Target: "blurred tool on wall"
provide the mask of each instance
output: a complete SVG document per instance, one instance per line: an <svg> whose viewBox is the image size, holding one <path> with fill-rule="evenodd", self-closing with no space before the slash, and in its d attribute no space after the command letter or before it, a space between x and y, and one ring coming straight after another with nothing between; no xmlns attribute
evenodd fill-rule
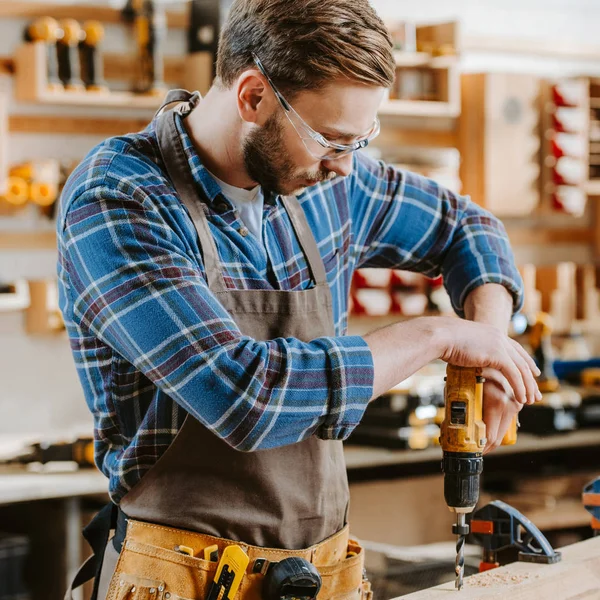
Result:
<svg viewBox="0 0 600 600"><path fill-rule="evenodd" d="M123 18L128 22L132 23L137 47L138 56L137 65L138 69L135 82L132 89L138 93L154 95L161 95L165 92L164 75L164 45L167 30L165 9L160 3L153 0L128 0L127 4L123 10Z"/></svg>
<svg viewBox="0 0 600 600"><path fill-rule="evenodd" d="M28 24L25 30L24 40L28 42L44 42L46 49L46 58L48 89L54 91L64 89L59 77L59 73L57 53L57 41L63 34L58 22L54 19L50 17L42 17Z"/></svg>
<svg viewBox="0 0 600 600"><path fill-rule="evenodd" d="M38 463L43 465L56 462L63 463L67 462L74 463L80 468L95 467L94 456L94 441L92 436L85 436L74 439L52 439L42 440L27 444L17 448L0 449L0 465L27 465Z"/></svg>
<svg viewBox="0 0 600 600"><path fill-rule="evenodd" d="M202 95L208 91L215 73L215 59L217 50L218 34L232 0L191 0L189 11L189 25L187 36L188 53L185 65L185 79L189 90L198 90Z"/></svg>
<svg viewBox="0 0 600 600"><path fill-rule="evenodd" d="M599 477L586 484L582 493L582 499L585 509L591 514L591 526L593 530L593 535L596 536L600 535L600 477Z"/></svg>
<svg viewBox="0 0 600 600"><path fill-rule="evenodd" d="M576 389L561 386L554 369L555 360L552 342L552 319L547 313L539 312L527 330L529 341L530 350L542 374L537 379L539 388L542 393L542 400L522 411L519 417L522 431L542 435L571 431L577 428L577 415L581 401L581 395Z"/></svg>
<svg viewBox="0 0 600 600"><path fill-rule="evenodd" d="M83 32L79 23L74 19L67 18L59 21L61 33L58 38L57 43L57 47L58 67L59 77L67 91L83 91L84 87L81 77L81 72L79 56L79 44L83 37Z"/></svg>
<svg viewBox="0 0 600 600"><path fill-rule="evenodd" d="M102 92L109 91L104 81L104 74L103 57L100 45L104 38L104 28L99 21L86 21L82 26L83 35L79 44L79 48L81 68L81 76L85 86L88 91L98 91Z"/></svg>

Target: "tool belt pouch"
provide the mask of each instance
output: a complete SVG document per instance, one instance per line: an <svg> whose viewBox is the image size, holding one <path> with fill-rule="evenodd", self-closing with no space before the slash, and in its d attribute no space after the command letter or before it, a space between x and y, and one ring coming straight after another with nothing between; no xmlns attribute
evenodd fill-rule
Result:
<svg viewBox="0 0 600 600"><path fill-rule="evenodd" d="M187 555L176 550L178 544L191 545L189 537L198 535L191 532L130 520L115 572L110 583L107 600L206 600L219 563ZM313 561L322 578L322 586L317 600L371 600L372 595L369 582L363 577L364 551L355 540L348 540L346 552L340 551L338 557L331 556L332 564L318 564L324 560L323 554ZM251 560L236 596L229 600L261 600L263 574L250 572L255 558L259 557L275 562L291 556L306 556L311 550L293 551L259 548L238 543L249 555ZM204 545L218 544L221 555L223 550L232 541L208 536L202 536ZM316 546L315 558L326 541Z"/></svg>

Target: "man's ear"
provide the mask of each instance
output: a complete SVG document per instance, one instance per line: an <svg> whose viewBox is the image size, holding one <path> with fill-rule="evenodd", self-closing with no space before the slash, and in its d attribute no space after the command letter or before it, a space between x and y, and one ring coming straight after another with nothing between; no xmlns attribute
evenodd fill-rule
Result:
<svg viewBox="0 0 600 600"><path fill-rule="evenodd" d="M271 115L275 107L276 99L264 77L257 69L248 69L241 74L238 79L236 85L237 94L236 98L238 111L243 121L253 123L262 127Z"/></svg>

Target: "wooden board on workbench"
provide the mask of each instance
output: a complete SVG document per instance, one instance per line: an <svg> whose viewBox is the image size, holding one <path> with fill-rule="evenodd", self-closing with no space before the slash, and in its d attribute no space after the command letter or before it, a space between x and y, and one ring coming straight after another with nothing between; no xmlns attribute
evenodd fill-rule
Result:
<svg viewBox="0 0 600 600"><path fill-rule="evenodd" d="M561 562L551 565L518 562L496 569L464 578L465 585L460 593L460 600L485 600L489 599L534 600L545 598L556 600L573 600L577 599L594 600L600 599L600 536L561 549L562 555ZM454 592L454 581L436 587L423 590L401 597L407 600L448 600Z"/></svg>

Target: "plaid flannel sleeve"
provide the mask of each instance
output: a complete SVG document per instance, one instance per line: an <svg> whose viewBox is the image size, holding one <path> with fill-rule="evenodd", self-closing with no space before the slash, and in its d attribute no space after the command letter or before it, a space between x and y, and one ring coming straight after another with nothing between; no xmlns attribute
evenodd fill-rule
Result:
<svg viewBox="0 0 600 600"><path fill-rule="evenodd" d="M134 198L106 185L99 185L85 191L71 201L59 230L61 249L67 266L73 314L81 325L133 365L192 415L237 450L250 451L295 443L314 434L327 439L346 438L361 418L372 393L373 360L366 342L359 336L319 338L307 343L292 338L258 341L242 334L231 317L207 287L200 264L186 251L185 244L150 198Z"/></svg>
<svg viewBox="0 0 600 600"><path fill-rule="evenodd" d="M383 267L419 271L432 278L442 274L455 311L462 317L465 299L474 288L487 283L502 284L512 294L514 312L521 308L523 301L523 286L503 224L490 213L472 202L468 197L457 195L427 178L391 167L368 157L362 153L357 153L354 172L348 182L353 213L354 233L359 267Z"/></svg>

